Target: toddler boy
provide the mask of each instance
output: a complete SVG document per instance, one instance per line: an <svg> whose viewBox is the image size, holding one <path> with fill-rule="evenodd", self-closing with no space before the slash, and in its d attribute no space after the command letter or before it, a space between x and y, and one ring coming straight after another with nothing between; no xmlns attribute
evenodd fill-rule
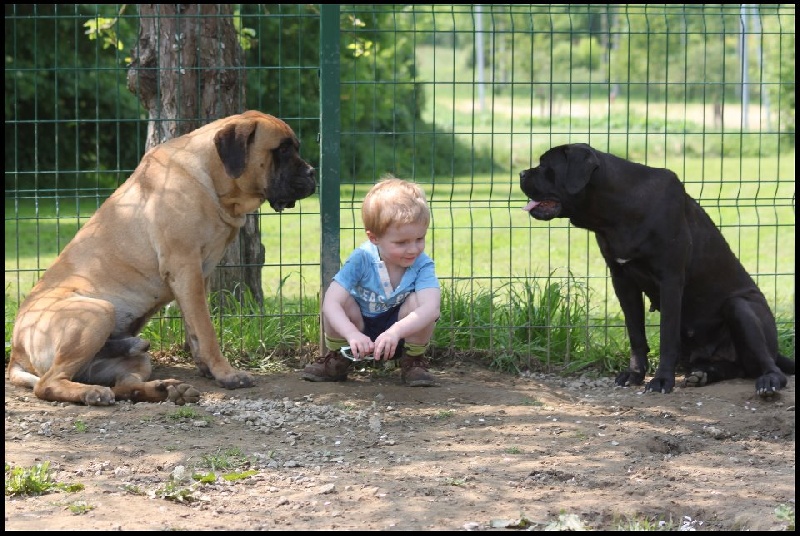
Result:
<svg viewBox="0 0 800 536"><path fill-rule="evenodd" d="M430 215L424 191L416 184L389 176L373 186L367 194L362 205L362 218L368 240L353 252L333 279L324 296L322 307L322 317L325 342L329 352L304 368L302 378L309 381L344 381L353 362L340 354L340 349L348 344L356 360L371 355L377 360L399 359L402 378L408 386L434 386L435 382L424 356L440 314L441 292L433 261L424 251Z"/></svg>

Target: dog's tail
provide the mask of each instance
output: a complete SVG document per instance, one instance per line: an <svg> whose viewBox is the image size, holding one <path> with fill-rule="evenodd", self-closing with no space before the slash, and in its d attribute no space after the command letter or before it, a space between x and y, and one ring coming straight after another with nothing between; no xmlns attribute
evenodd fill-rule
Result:
<svg viewBox="0 0 800 536"><path fill-rule="evenodd" d="M795 361L784 356L779 353L776 360L777 365L783 373L791 375L795 375Z"/></svg>

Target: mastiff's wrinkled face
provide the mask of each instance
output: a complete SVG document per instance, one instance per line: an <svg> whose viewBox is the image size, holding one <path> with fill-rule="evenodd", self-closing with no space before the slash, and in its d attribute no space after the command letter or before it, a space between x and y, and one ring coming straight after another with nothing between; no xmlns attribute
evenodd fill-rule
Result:
<svg viewBox="0 0 800 536"><path fill-rule="evenodd" d="M568 218L573 216L577 204L583 196L583 192L599 162L595 153L590 147L582 144L561 145L549 150L541 156L539 166L525 170L520 173L520 187L530 201L523 209L533 217L540 220L548 220L558 217Z"/></svg>
<svg viewBox="0 0 800 536"><path fill-rule="evenodd" d="M274 176L267 189L267 200L273 210L279 212L286 208L294 208L296 201L314 194L316 186L314 169L299 156L299 142L295 136L284 138L278 147L272 151L273 156Z"/></svg>
<svg viewBox="0 0 800 536"><path fill-rule="evenodd" d="M313 194L316 189L314 168L299 156L300 143L292 130L284 121L269 115L254 111L248 111L224 126L215 135L214 142L227 175L235 180L233 189L226 185L224 193L219 192L221 199L225 197L228 205L235 198L236 214L240 215L255 210L263 201L268 201L272 209L278 212L295 207L295 202Z"/></svg>

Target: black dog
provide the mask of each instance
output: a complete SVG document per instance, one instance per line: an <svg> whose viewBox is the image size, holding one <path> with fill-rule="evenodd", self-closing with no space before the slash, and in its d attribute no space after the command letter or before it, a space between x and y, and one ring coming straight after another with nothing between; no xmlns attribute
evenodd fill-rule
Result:
<svg viewBox="0 0 800 536"><path fill-rule="evenodd" d="M765 298L705 211L687 194L676 173L631 162L583 144L570 144L551 148L540 157L540 166L520 172L520 188L531 200L524 209L537 219L568 218L573 225L594 232L622 309L631 344L630 368L616 377L616 385L642 384L647 370L649 347L645 336L643 292L650 300L652 309L660 311L660 363L646 390L667 393L674 388L676 369L679 365L687 371L686 385L702 386L712 382L743 376L756 378L756 392L763 397L771 395L788 384L785 374L795 374L795 362L778 353L777 325Z"/></svg>

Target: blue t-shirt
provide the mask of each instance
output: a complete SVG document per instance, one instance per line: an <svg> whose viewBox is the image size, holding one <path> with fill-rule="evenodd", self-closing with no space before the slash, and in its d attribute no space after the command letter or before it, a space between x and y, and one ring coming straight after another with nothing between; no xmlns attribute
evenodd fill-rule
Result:
<svg viewBox="0 0 800 536"><path fill-rule="evenodd" d="M355 249L342 267L334 277L334 281L346 288L356 301L360 308L362 316L371 317L377 316L402 303L410 293L427 288L441 288L434 270L434 262L424 251L405 272L400 283L387 297L384 292L379 270L380 258L377 247L369 241L365 241L359 248Z"/></svg>

